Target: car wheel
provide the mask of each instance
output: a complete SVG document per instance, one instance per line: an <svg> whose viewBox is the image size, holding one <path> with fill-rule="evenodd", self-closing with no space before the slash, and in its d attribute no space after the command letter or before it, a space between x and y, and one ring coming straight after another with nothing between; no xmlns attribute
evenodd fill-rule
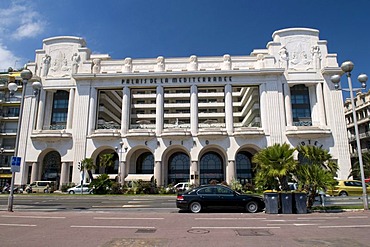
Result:
<svg viewBox="0 0 370 247"><path fill-rule="evenodd" d="M74 194L76 193L72 190L68 192L70 193L68 194Z"/></svg>
<svg viewBox="0 0 370 247"><path fill-rule="evenodd" d="M258 211L259 207L258 208L258 203L254 201L251 201L247 203L246 206L246 211L250 213L256 213Z"/></svg>
<svg viewBox="0 0 370 247"><path fill-rule="evenodd" d="M44 193L49 193L48 189L44 189Z"/></svg>
<svg viewBox="0 0 370 247"><path fill-rule="evenodd" d="M345 197L349 195L348 194L346 191L341 191L339 194L339 196Z"/></svg>
<svg viewBox="0 0 370 247"><path fill-rule="evenodd" d="M192 202L190 205L190 211L193 213L199 213L202 209L202 207L200 203L198 202Z"/></svg>

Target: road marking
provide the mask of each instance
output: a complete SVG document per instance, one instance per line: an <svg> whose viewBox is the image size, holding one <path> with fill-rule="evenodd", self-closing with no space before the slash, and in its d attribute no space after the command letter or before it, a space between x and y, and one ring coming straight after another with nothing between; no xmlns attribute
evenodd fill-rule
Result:
<svg viewBox="0 0 370 247"><path fill-rule="evenodd" d="M122 208L133 208L146 207L150 207L150 205L123 205Z"/></svg>
<svg viewBox="0 0 370 247"><path fill-rule="evenodd" d="M92 208L120 208L123 206L117 205L109 205L101 206L95 205L97 206L93 205Z"/></svg>
<svg viewBox="0 0 370 247"><path fill-rule="evenodd" d="M1 217L10 218L26 218L41 219L64 219L67 217L61 217L45 216L19 216L5 215L1 215Z"/></svg>
<svg viewBox="0 0 370 247"><path fill-rule="evenodd" d="M331 219L338 219L341 217L301 217L303 218L298 218L296 219L311 220L316 220Z"/></svg>
<svg viewBox="0 0 370 247"><path fill-rule="evenodd" d="M232 227L209 227L203 226L205 227L192 227L192 229L279 229L282 227L242 227L238 226Z"/></svg>
<svg viewBox="0 0 370 247"><path fill-rule="evenodd" d="M22 227L34 227L38 225L23 224L0 224L0 226L10 226L19 227L17 226Z"/></svg>
<svg viewBox="0 0 370 247"><path fill-rule="evenodd" d="M74 228L101 228L118 229L156 229L155 227L147 226L110 226L112 225L106 226L101 226L81 225L80 226L76 225L72 225L69 227Z"/></svg>
<svg viewBox="0 0 370 247"><path fill-rule="evenodd" d="M138 203L142 203L144 201L128 201L127 203L135 204Z"/></svg>
<svg viewBox="0 0 370 247"><path fill-rule="evenodd" d="M95 217L92 219L103 220L164 220L164 218L127 218L111 217Z"/></svg>
<svg viewBox="0 0 370 247"><path fill-rule="evenodd" d="M282 226L316 226L319 224L301 224L293 223L289 223L287 224L268 224L266 225L275 226L279 226L277 225Z"/></svg>
<svg viewBox="0 0 370 247"><path fill-rule="evenodd" d="M295 219L291 220L265 220L263 221L270 222L288 222L303 221L311 221L311 219L305 220L307 219ZM321 220L322 219L318 220L312 220L316 222L319 221L324 221L326 220Z"/></svg>
<svg viewBox="0 0 370 247"><path fill-rule="evenodd" d="M195 220L264 220L267 218L195 218Z"/></svg>
<svg viewBox="0 0 370 247"><path fill-rule="evenodd" d="M153 199L147 199L139 198L135 198L131 200L136 201L153 201Z"/></svg>
<svg viewBox="0 0 370 247"><path fill-rule="evenodd" d="M369 217L367 216L351 216L353 217L348 217L346 218L355 219L366 219Z"/></svg>
<svg viewBox="0 0 370 247"><path fill-rule="evenodd" d="M319 228L366 228L370 227L370 225L345 225L341 226L319 226Z"/></svg>

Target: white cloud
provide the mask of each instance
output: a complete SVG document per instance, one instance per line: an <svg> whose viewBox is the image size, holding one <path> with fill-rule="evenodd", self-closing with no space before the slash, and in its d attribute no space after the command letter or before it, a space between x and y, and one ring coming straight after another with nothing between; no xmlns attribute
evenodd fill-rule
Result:
<svg viewBox="0 0 370 247"><path fill-rule="evenodd" d="M9 67L13 67L16 65L17 61L20 61L20 58L17 57L10 51L4 46L0 43L0 71L3 72L9 68Z"/></svg>
<svg viewBox="0 0 370 247"><path fill-rule="evenodd" d="M22 45L22 41L26 40L29 38L35 37L43 32L46 26L46 22L43 17L35 8L32 1L22 0L10 0L5 7L3 3L1 10L0 11L0 69L1 70L7 69L9 66L14 67L15 61L20 60L17 56L15 51L9 49L6 44L10 44L10 42L19 42L19 45Z"/></svg>

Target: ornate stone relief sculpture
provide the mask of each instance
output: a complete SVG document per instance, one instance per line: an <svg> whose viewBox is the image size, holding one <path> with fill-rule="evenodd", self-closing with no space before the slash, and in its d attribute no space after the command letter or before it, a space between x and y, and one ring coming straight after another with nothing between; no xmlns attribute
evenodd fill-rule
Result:
<svg viewBox="0 0 370 247"><path fill-rule="evenodd" d="M93 58L93 62L92 73L95 74L99 74L101 70L101 59L95 58L94 60Z"/></svg>
<svg viewBox="0 0 370 247"><path fill-rule="evenodd" d="M61 77L65 77L70 75L71 73L71 66L68 62L68 60L66 54L61 51L55 50L57 51L54 51L51 57L51 66L48 74L52 77L60 76Z"/></svg>
<svg viewBox="0 0 370 247"><path fill-rule="evenodd" d="M157 56L157 60L156 71L164 71L165 69L165 61L163 56L159 56L158 58Z"/></svg>
<svg viewBox="0 0 370 247"><path fill-rule="evenodd" d="M124 59L123 73L124 72L132 72L132 59L128 57Z"/></svg>
<svg viewBox="0 0 370 247"><path fill-rule="evenodd" d="M264 64L264 55L262 54L258 54L257 57L257 62L255 68L257 69L261 69L265 67Z"/></svg>
<svg viewBox="0 0 370 247"><path fill-rule="evenodd" d="M194 71L198 70L198 61L197 56L193 55L191 56L190 56L188 68L189 71Z"/></svg>
<svg viewBox="0 0 370 247"><path fill-rule="evenodd" d="M282 46L279 51L279 67L282 68L286 69L288 68L289 54L285 46Z"/></svg>

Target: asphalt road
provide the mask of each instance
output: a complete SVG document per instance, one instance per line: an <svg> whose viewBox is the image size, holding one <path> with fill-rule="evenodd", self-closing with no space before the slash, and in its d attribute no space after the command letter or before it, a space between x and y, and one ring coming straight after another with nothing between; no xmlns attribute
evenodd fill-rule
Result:
<svg viewBox="0 0 370 247"><path fill-rule="evenodd" d="M314 246L359 247L370 246L369 236L370 230L370 215L368 211L363 211L336 213L288 214L282 215L259 213L255 214L241 213L177 213L152 211L124 210L120 211L54 211L50 212L30 211L18 211L12 212L0 211L0 232L1 246L11 247L20 246L24 247L49 246L57 247L74 246L83 247L87 246L118 247L148 247L152 246L161 247L183 247L194 246L209 247L274 246L295 246L310 247Z"/></svg>

